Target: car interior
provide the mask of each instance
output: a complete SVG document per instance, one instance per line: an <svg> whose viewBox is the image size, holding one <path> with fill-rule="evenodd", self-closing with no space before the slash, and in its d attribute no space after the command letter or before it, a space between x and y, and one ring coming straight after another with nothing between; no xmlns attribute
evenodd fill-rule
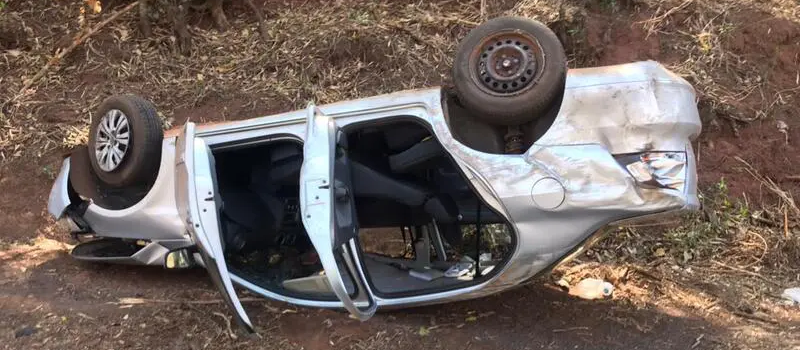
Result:
<svg viewBox="0 0 800 350"><path fill-rule="evenodd" d="M340 149L347 158L347 162L336 162L337 167L348 166L356 212L361 261L373 291L382 296L404 296L463 287L484 281L507 260L515 242L509 224L478 197L454 162L428 129L411 118L398 117L389 121L371 122L345 127ZM212 149L221 201L220 222L228 265L234 274L262 288L283 294L322 299L333 298L322 267L301 221L299 204L299 180L303 157L302 142L287 138L239 148ZM353 279L345 282L352 293Z"/></svg>

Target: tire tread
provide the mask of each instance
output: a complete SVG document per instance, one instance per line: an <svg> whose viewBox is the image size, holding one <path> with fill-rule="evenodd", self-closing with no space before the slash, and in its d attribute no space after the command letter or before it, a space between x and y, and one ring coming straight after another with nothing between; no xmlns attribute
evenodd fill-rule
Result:
<svg viewBox="0 0 800 350"><path fill-rule="evenodd" d="M156 177L160 166L163 137L163 131L160 119L153 104L141 97L134 95L115 95L105 99L92 122L88 151L90 156L92 166L99 179L105 184L114 188L122 188L152 183ZM129 120L131 135L128 154L118 168L111 172L106 172L99 168L94 152L93 144L95 140L96 129L103 115L110 109L121 109Z"/></svg>

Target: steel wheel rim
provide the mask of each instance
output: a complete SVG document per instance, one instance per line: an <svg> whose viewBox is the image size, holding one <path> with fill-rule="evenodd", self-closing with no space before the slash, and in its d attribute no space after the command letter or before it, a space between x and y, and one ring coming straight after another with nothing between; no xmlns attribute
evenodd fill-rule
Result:
<svg viewBox="0 0 800 350"><path fill-rule="evenodd" d="M130 136L130 129L127 116L121 111L117 109L112 109L105 114L101 119L96 132L95 151L97 165L105 172L111 172L118 168L125 158L129 148Z"/></svg>
<svg viewBox="0 0 800 350"><path fill-rule="evenodd" d="M544 64L544 58L538 41L535 37L519 31L510 30L493 34L483 39L473 52L470 60L471 64L472 78L481 89L493 95L515 95L533 86L538 78L539 72Z"/></svg>

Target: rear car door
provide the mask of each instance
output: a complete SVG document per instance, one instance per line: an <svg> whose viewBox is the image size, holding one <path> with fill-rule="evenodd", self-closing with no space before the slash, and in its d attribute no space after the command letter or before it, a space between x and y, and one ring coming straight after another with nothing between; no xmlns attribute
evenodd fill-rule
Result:
<svg viewBox="0 0 800 350"><path fill-rule="evenodd" d="M195 123L187 122L177 140L176 145L175 183L176 195L176 201L181 218L184 222L189 233L196 243L202 260L214 283L219 290L226 304L234 311L237 322L249 332L253 333L253 327L237 296L225 262L223 241L220 233L219 214L221 203L217 189L213 155L203 140L195 136Z"/></svg>
<svg viewBox="0 0 800 350"><path fill-rule="evenodd" d="M360 259L358 241L358 227L348 161L346 140L332 118L325 115L312 104L307 109L307 131L300 180L300 200L303 223L322 264L332 290L351 314L361 320L367 320L376 312L377 305L365 277ZM349 293L345 281L353 281L353 294Z"/></svg>

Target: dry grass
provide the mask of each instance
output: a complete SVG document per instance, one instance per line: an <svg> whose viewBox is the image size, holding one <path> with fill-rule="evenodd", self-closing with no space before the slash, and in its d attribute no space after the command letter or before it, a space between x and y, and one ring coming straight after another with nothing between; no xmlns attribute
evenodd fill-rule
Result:
<svg viewBox="0 0 800 350"><path fill-rule="evenodd" d="M730 50L730 44L737 29L754 19L739 14L744 13L762 12L787 21L800 23L800 5L796 2L781 0L758 1L720 0L598 0L595 8L612 7L612 11L622 8L631 15L646 15L647 19L633 22L631 28L639 27L647 32L647 37L658 36L661 43L662 51L675 53L662 59L673 70L689 80L699 92L701 107L708 108L709 115L726 118L746 123L789 111L800 95L800 68L790 74L796 74L798 82L792 86L785 86L775 81L762 67L764 62L752 61ZM594 6L583 1L567 0L552 1L544 0L523 0L510 13L537 18L545 21L559 33L573 59L573 65L594 64L593 53L581 51L587 49L585 34L581 31L586 26L587 9Z"/></svg>
<svg viewBox="0 0 800 350"><path fill-rule="evenodd" d="M194 13L190 19L193 48L190 57L179 55L163 12L154 24L154 36L145 39L138 34L136 14L129 13L112 22L62 60L13 102L7 103L82 28L78 21L83 0L63 1L8 1L0 16L0 166L7 166L22 156L46 156L64 148L87 142L91 114L105 97L117 93L138 93L156 102L167 126L182 124L185 120L212 121L247 118L302 107L308 100L324 103L405 89L446 84L456 42L481 20L504 14L518 14L542 20L555 30L566 46L572 68L607 62L589 40L594 36L604 38L614 33L592 33L591 20L617 23L620 28L646 33L647 38L621 42L617 45L642 45L642 41L659 40L661 60L692 82L700 94L702 113L706 127L725 121L740 127L749 122L778 117L797 117L800 72L774 76L769 66L733 49L732 40L750 20L739 12L760 10L772 17L800 25L800 4L793 0L546 0L496 1L467 0L407 1L314 1L275 4L266 20L270 39L264 40L243 5L233 5L229 13L232 29L222 34L209 25L210 19ZM665 303L654 296L675 300L674 305L696 305L692 316L714 314L721 304L730 312L777 304L769 298L783 287L797 285L800 268L798 220L792 192L783 189L759 169L752 169L753 181L759 181L781 201L753 212L747 202L728 197L722 185L704 190L704 213L672 220L667 225L627 227L613 233L563 274L572 279L600 276L619 283L619 295L642 309ZM145 309L147 323L172 312L190 317L184 320L195 328L174 333L179 335L199 329L205 334L201 346L230 340L226 318L207 317L207 307L188 304ZM366 348L415 343L421 325L427 332L436 327L406 322L364 336L338 335L331 341ZM130 340L164 337L159 323L144 328L132 327ZM86 13L84 26L93 26L130 1L119 1L98 14ZM258 319L268 337L281 334L282 330L271 332L278 317L270 311ZM104 338L116 346L116 328L84 327L92 338L97 331L114 332ZM23 38L23 44L9 46L3 29L11 27ZM294 347L286 339L268 339L277 347ZM647 333L653 325L624 324ZM645 278L635 265L660 274ZM66 328L56 317L51 319L52 326ZM685 282L683 278L704 282L703 286ZM769 331L760 337L774 339ZM72 323L69 332L81 328ZM231 341L221 347L236 347Z"/></svg>
<svg viewBox="0 0 800 350"><path fill-rule="evenodd" d="M102 99L113 93L132 92L141 94L154 101L168 122L173 121L175 111L216 104L232 99L240 100L244 107L241 115L222 114L221 119L254 117L253 112L286 110L300 107L310 100L323 103L404 89L442 84L446 78L457 39L480 20L480 3L419 4L399 5L389 2L352 3L340 2L324 5L313 2L300 6L279 8L267 21L270 40L264 43L257 33L257 25L246 18L232 18L232 30L222 33L197 27L190 28L193 38L193 53L188 57L177 54L168 24L163 18L152 38L138 38L135 15L129 14L108 25L104 32L94 36L15 100L5 104L0 120L0 157L12 158L31 151L41 155L61 146L67 147L80 143L91 114ZM29 38L35 45L31 51L13 50L0 53L0 60L9 74L3 77L0 100L9 101L58 49L60 36ZM42 13L49 17L71 18L80 1L74 1L74 6L44 3L16 12L20 18L38 17L29 12ZM78 30L78 22L58 25L59 31L70 33ZM51 114L70 114L70 119L48 123ZM86 21L97 22L104 18L101 13ZM26 29L35 24L22 22L20 26Z"/></svg>
<svg viewBox="0 0 800 350"><path fill-rule="evenodd" d="M212 116L193 116L200 119L241 119L264 113L298 108L311 100L322 103L410 88L443 84L447 82L452 53L459 38L485 17L507 14L523 15L546 22L559 33L569 53L572 67L595 63L593 53L587 51L585 23L588 11L607 6L625 7L629 13L648 13L649 19L631 24L662 37L662 46L677 53L670 67L693 82L712 115L748 122L788 109L800 91L772 85L756 64L727 50L725 44L741 20L731 14L745 6L797 22L798 5L792 1L742 2L730 0L599 0L595 3L571 0L531 0L500 2L450 0L424 3L368 2L338 1L322 6L314 1L274 10L267 20L269 39L265 43L258 34L257 24L240 12L232 18L232 30L220 33L204 24L209 18L192 19L193 53L188 57L179 55L163 12L152 38L140 38L133 13L118 19L67 57L13 103L5 103L0 113L0 157L4 159L19 156L26 152L41 155L62 146L71 147L82 139L62 136L87 127L92 111L108 94L126 92L139 93L156 102L169 125L175 122L177 111L190 110L234 100L241 106L234 111L215 111ZM13 49L0 53L0 66L9 73L0 78L0 101L8 101L80 29L79 18L82 1L73 0L71 5L44 2L6 8L7 20L27 33L30 50ZM115 9L105 9L101 14L86 14L85 25L97 24ZM47 18L59 18L63 21L52 26ZM27 23L21 19L34 17L38 21ZM47 31L37 30L46 24L52 27ZM186 115L177 115L180 123Z"/></svg>
<svg viewBox="0 0 800 350"><path fill-rule="evenodd" d="M559 271L558 276L574 281L587 277L603 278L621 287L618 296L641 306L651 303L657 303L665 297L679 304L693 308L703 315L722 314L768 324L778 324L773 315L780 315L781 311L773 308L781 302L779 296L784 288L795 286L800 280L800 239L795 232L800 220L800 216L795 215L791 194L786 193L781 205L752 212L743 201L728 197L724 181L704 191L702 213L685 215L676 222L672 221L663 226L658 222L620 227L587 253ZM754 171L753 176L774 191L783 191L770 180ZM647 287L653 281L657 288Z"/></svg>
<svg viewBox="0 0 800 350"><path fill-rule="evenodd" d="M745 7L752 11L760 11L773 14L775 19L779 19L800 24L800 6L789 1L776 0L747 2L735 1L686 1L689 5L678 12L684 12L687 17L682 24L691 30L679 34L691 36L695 42L686 41L683 45L676 43L675 48L687 59L673 68L678 72L690 78L694 83L715 115L746 123L765 118L778 116L788 113L800 97L800 81L796 81L793 86L783 82L763 69L765 62L759 62L729 49L734 41L742 39L734 37L741 34L741 28L747 25L748 17L735 13ZM781 74L793 74L800 79L800 67L793 72L786 72ZM767 38L772 34L770 30L765 30L765 42L774 42ZM749 20L757 20L763 22L763 18L749 18ZM752 50L763 50L754 46ZM782 39L774 39L777 43Z"/></svg>

